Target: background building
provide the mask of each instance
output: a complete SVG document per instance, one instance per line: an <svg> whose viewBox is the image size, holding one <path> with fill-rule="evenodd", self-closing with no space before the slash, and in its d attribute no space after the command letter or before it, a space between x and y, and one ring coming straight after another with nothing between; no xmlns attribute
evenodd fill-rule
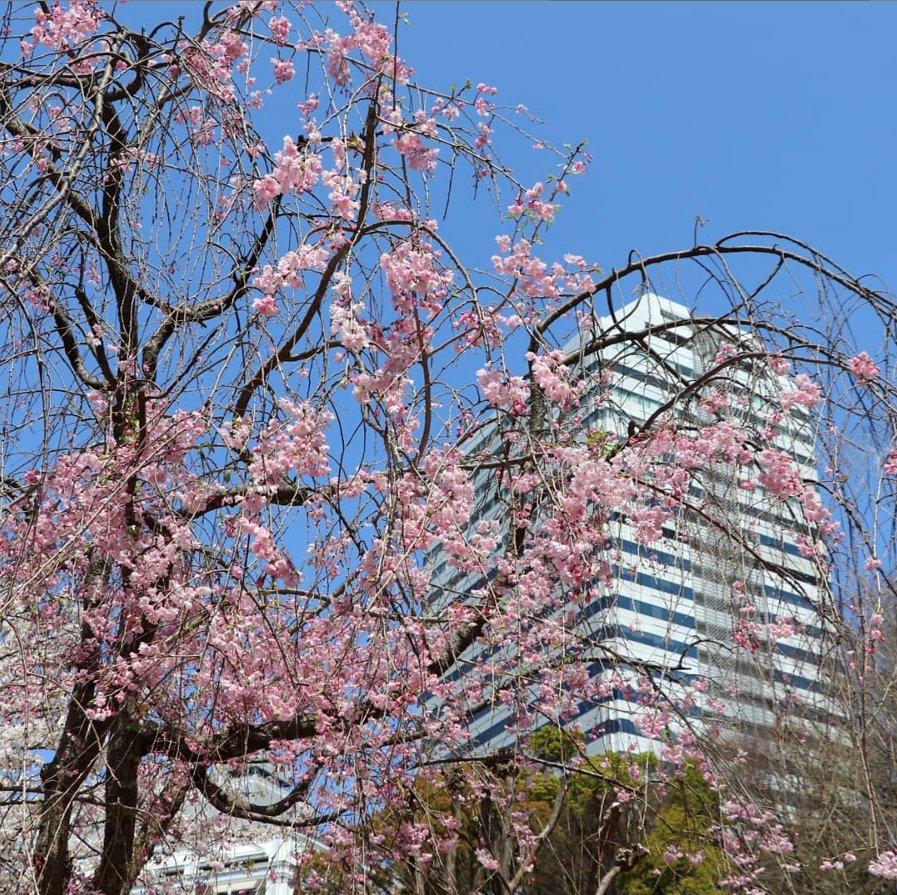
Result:
<svg viewBox="0 0 897 895"><path fill-rule="evenodd" d="M233 820L220 815L201 801L185 807L185 822L208 832L204 849L167 849L159 847L144 872L145 879L152 882L153 891L164 891L173 895L294 895L299 858L324 847L310 834L288 828ZM248 765L244 771L231 771L222 782L256 805L273 805L291 790L291 783L279 778L271 764L263 759ZM143 885L132 890L137 895L146 891Z"/></svg>
<svg viewBox="0 0 897 895"><path fill-rule="evenodd" d="M818 611L826 590L814 563L801 552L816 539L797 501L773 501L759 484L743 485L744 471L719 462L691 477L686 509L666 521L662 539L647 547L638 543L626 518L611 519L609 538L615 558L614 584L586 605L568 603L580 642L602 643L602 656L589 665L589 675L608 681L603 698L581 702L578 716L568 721L587 733L590 753L657 749L659 733L645 730L645 693L640 693L633 667L650 668L655 688L669 696L664 705L674 708L669 727L706 726L712 718L743 736L774 727L786 701L792 713L812 722L837 711L823 693L825 641ZM768 431L771 396L780 390L781 378L749 356L763 352L755 337L741 331L696 322L686 307L648 292L613 315L598 321L596 331L607 334L616 327L645 335L590 354L586 341L567 345L567 355L581 353L576 370L584 384L575 413L576 437L618 443L666 410L677 425L699 427L722 418ZM811 486L817 480L810 418L794 407L767 442L797 462L803 480ZM486 752L512 744L515 707L496 699L473 712L471 750ZM474 573L458 573L437 544L427 555L436 606L470 593L484 582ZM477 508L473 523L508 516L495 470L484 468L474 473ZM717 366L726 342L738 345L742 360L727 367L713 388L728 400L708 401L698 387L705 372ZM470 454L483 450L495 432L485 429L471 442ZM466 659L482 661L482 647L473 647Z"/></svg>

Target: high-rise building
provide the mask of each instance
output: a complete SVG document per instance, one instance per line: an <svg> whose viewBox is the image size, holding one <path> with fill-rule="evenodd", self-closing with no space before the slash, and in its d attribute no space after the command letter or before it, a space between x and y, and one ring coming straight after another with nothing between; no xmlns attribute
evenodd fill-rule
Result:
<svg viewBox="0 0 897 895"><path fill-rule="evenodd" d="M601 644L587 668L592 681L604 680L598 698L585 699L563 721L585 732L590 753L656 750L660 732L644 719L670 713L662 724L707 726L711 718L725 726L754 732L774 726L784 703L801 708L803 718L818 719L837 710L822 692L824 640L819 606L827 591L809 554L817 536L800 501L775 499L756 481L746 481L744 469L720 461L688 473L684 505L666 517L661 538L648 544L634 535L631 521L621 515L608 521L608 545L614 564L611 586L602 586L588 603L570 601L563 610L577 643ZM765 435L766 445L794 461L807 488L817 481L811 417L798 406L780 419L769 419L783 379L763 360L763 346L748 331L697 320L684 306L648 292L595 325L593 333L638 333L638 338L605 339L605 347L593 351L586 336L565 347L582 385L576 409L568 411L578 439L621 445L662 414L666 424L695 430L724 420ZM487 752L514 743L521 704L487 691L470 712L471 752ZM483 587L483 578L474 571L459 571L437 544L427 555L436 606L445 605ZM507 539L507 505L495 464L473 472L477 508L472 524L499 519ZM490 660L490 648L473 646L448 677L458 679L466 668ZM472 457L495 440L495 428L484 427L467 447ZM729 343L737 355L707 390L701 378L724 361ZM665 695L657 701L647 689Z"/></svg>

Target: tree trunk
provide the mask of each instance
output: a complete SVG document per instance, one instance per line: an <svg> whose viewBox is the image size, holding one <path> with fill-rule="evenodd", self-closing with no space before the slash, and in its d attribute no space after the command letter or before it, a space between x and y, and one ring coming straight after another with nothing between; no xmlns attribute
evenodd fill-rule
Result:
<svg viewBox="0 0 897 895"><path fill-rule="evenodd" d="M94 887L105 895L122 895L129 890L135 838L139 767L142 756L139 727L127 712L122 712L117 718L109 741L105 789L106 797L103 853L93 881Z"/></svg>

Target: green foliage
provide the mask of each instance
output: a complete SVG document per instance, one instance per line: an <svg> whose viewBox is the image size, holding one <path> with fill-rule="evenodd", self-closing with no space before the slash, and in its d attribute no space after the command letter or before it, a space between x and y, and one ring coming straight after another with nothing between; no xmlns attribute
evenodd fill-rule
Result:
<svg viewBox="0 0 897 895"><path fill-rule="evenodd" d="M712 895L719 892L716 882L727 873L725 858L712 833L718 824L718 795L695 767L687 767L666 784L660 784L658 759L652 753L635 756L612 753L594 757L582 757L584 739L546 726L529 740L530 754L544 761L569 765L579 756L578 770L571 775L563 813L540 857L526 895L591 895L612 864L617 850L643 845L649 853L614 881L613 895ZM553 798L560 783L557 775L551 773L532 785L531 793Z"/></svg>
<svg viewBox="0 0 897 895"><path fill-rule="evenodd" d="M716 843L712 832L718 822L716 794L697 769L689 766L680 777L666 786L647 836L648 855L626 874L619 888L619 895L716 895L719 891L717 882L728 873L725 856Z"/></svg>
<svg viewBox="0 0 897 895"><path fill-rule="evenodd" d="M377 835L387 838L407 820L417 823L424 819L439 837L448 836L445 818L454 817L456 847L421 860L411 857L391 867L378 869L369 880L371 886L386 892L392 886L417 895L504 891L496 878L485 871L476 854L484 850L498 856L516 848L515 839L506 837L510 824L498 820L494 787L497 781L516 812L525 817L536 835L548 825L562 784L565 788L563 807L537 855L530 873L512 895L592 895L623 853L647 850L645 856L614 878L607 895L717 895L717 882L730 871L713 834L719 823L718 795L698 769L688 766L667 781L655 754L586 756L583 736L547 727L531 736L525 750L536 765L519 762L514 756L503 762L474 762L451 765L418 781L409 800L410 814L393 809L376 819Z"/></svg>
<svg viewBox="0 0 897 895"><path fill-rule="evenodd" d="M537 759L556 762L568 762L582 753L585 743L584 735L575 731L565 731L547 724L531 735L528 741L528 753Z"/></svg>

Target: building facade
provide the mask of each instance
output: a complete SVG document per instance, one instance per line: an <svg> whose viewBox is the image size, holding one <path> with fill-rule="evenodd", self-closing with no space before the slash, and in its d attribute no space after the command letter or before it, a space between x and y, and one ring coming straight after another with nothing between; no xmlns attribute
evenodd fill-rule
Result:
<svg viewBox="0 0 897 895"><path fill-rule="evenodd" d="M226 818L201 802L185 806L185 823L194 825L197 831L195 847L170 849L160 846L142 874L143 883L132 889L134 895L163 892L167 895L293 895L296 891L296 874L301 859L325 848L311 833ZM273 805L290 791L292 784L279 778L270 762L261 759L251 763L242 771L229 771L220 781L256 805Z"/></svg>
<svg viewBox="0 0 897 895"><path fill-rule="evenodd" d="M578 642L601 644L587 670L592 681L604 681L597 697L586 699L563 722L584 732L590 753L657 750L660 739L693 726L762 731L776 725L786 704L811 721L837 712L823 692L825 639L819 611L827 589L810 557L816 534L799 502L777 500L731 464L715 463L689 476L688 496L663 525L663 537L646 546L634 533L631 521L621 516L608 520L608 541L614 564L613 582L587 603L571 602L564 606ZM593 352L584 338L565 347L566 356L582 385L573 417L578 438L618 445L661 418L694 428L727 418L747 429L768 430L768 445L792 459L810 488L817 481L811 418L797 406L770 427L770 408L783 383L765 364L751 360L764 354L756 338L736 329L696 321L684 306L648 292L592 329L605 334L617 329L639 334L637 339L606 340L609 346ZM520 705L494 697L472 708L470 750L489 752L515 743ZM427 555L436 607L482 587L483 579L473 572L459 572L437 545ZM501 519L508 513L493 468L473 472L477 508L473 522ZM710 391L703 390L702 376L719 368L727 343L737 343L740 361L727 366ZM491 436L488 427L469 445L470 453L481 451ZM465 657L470 666L489 658L476 646ZM462 675L463 661L452 675Z"/></svg>

